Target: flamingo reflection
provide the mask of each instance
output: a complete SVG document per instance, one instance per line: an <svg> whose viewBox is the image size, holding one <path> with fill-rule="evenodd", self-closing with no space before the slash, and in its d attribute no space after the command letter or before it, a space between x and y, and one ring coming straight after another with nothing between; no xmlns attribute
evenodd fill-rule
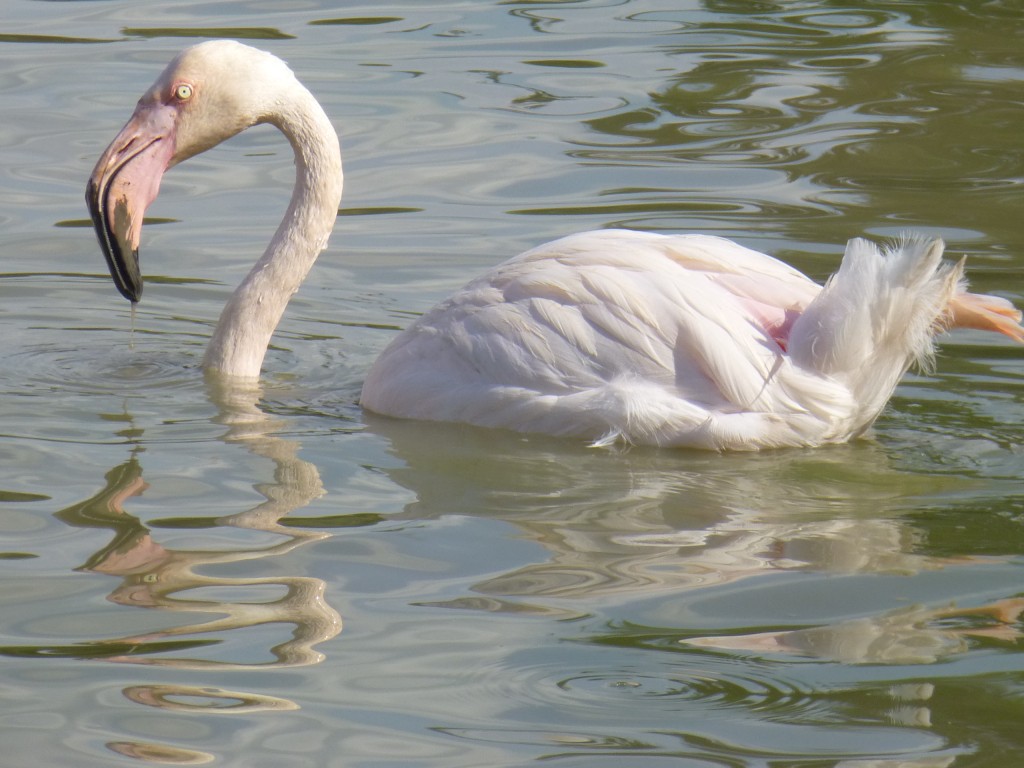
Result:
<svg viewBox="0 0 1024 768"><path fill-rule="evenodd" d="M107 527L115 532L113 540L84 564L81 569L120 577L122 582L108 597L118 604L177 612L214 614L218 617L198 622L188 622L151 632L101 641L92 645L108 649L107 660L130 663L193 668L205 667L296 666L318 663L324 657L315 647L341 632L341 618L325 599L325 583L319 578L300 576L229 577L209 574L211 566L282 556L330 535L324 532L290 527L281 523L282 518L324 493L317 467L298 457L299 444L274 435L276 425L258 409L255 390L214 391L221 410L220 421L228 428L223 440L242 445L255 454L271 459L275 466L274 481L256 486L266 500L247 511L216 520L217 525L253 529L281 535L283 540L268 547L226 550L171 550L156 541L148 528L125 510L125 504L147 488L137 453L106 474L106 486L91 498L58 512L56 517L75 527ZM189 646L209 644L193 637L275 623L294 625L291 638L270 648L274 660L266 663L247 663L199 658L169 658L158 654L162 651L181 648L180 644L166 644L172 638L190 637ZM246 599L236 601L187 596L205 588L245 591ZM251 602L251 591L284 587L284 595L264 602Z"/></svg>
<svg viewBox="0 0 1024 768"><path fill-rule="evenodd" d="M932 479L916 488L914 476L891 469L884 455L867 445L817 453L712 457L637 451L614 457L587 451L548 453L542 441L498 440L486 432L457 428L425 431L408 422L372 420L372 428L387 435L403 465L388 471L392 479L415 492L418 500L410 513L421 519L443 514L479 514L480 507L512 524L544 548L544 558L473 584L474 594L433 605L466 609L587 615L581 600L609 600L712 588L782 572L907 575L994 563L994 556L928 554L920 531L902 512L937 490ZM904 607L826 626L754 635L703 637L686 642L710 648L787 653L852 663L929 663L967 650L970 639L1015 643L1024 599L1014 596L983 605Z"/></svg>

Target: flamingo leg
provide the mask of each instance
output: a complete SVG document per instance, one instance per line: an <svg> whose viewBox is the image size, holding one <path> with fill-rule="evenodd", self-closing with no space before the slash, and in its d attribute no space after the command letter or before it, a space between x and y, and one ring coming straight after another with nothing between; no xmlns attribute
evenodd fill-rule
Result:
<svg viewBox="0 0 1024 768"><path fill-rule="evenodd" d="M996 296L968 293L964 292L956 295L950 300L947 321L947 329L964 328L998 332L1003 334L1020 343L1024 343L1024 328L1020 324L1022 313L1006 300Z"/></svg>

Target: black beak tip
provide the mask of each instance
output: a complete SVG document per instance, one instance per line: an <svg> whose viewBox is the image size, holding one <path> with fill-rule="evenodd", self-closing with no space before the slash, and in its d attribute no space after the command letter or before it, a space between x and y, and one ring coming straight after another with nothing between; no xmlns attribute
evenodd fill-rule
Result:
<svg viewBox="0 0 1024 768"><path fill-rule="evenodd" d="M93 204L90 196L90 210L93 215L94 227L114 285L122 296L134 304L140 302L143 290L143 282L139 265L138 251L117 231L110 226L109 219L99 204Z"/></svg>
<svg viewBox="0 0 1024 768"><path fill-rule="evenodd" d="M116 287L123 297L128 300L134 305L140 302L142 294L142 287L140 283L138 286L123 286L117 283Z"/></svg>
<svg viewBox="0 0 1024 768"><path fill-rule="evenodd" d="M134 304L141 300L144 285L139 266L138 252L133 249L129 251L130 255L127 259L120 256L124 252L123 246L116 250L109 261L110 270L115 286L122 296Z"/></svg>

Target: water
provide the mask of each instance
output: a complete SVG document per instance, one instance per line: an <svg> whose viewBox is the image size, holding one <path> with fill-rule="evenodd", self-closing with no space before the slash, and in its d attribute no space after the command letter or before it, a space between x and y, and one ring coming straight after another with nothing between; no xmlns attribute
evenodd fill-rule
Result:
<svg viewBox="0 0 1024 768"><path fill-rule="evenodd" d="M226 766L743 766L856 768L1020 765L1024 692L1022 657L1024 356L1008 342L969 332L944 340L936 372L909 375L869 441L822 450L735 456L652 450L596 451L565 441L370 419L355 404L363 371L396 330L466 278L523 248L569 232L602 225L721 234L781 256L820 279L833 270L846 238L919 228L945 237L952 255L967 253L974 288L1024 302L1020 142L1023 14L1010 3L659 3L642 1L403 3L8 2L0 28L0 296L0 573L0 765L212 764ZM204 383L197 364L226 295L270 235L287 199L292 167L286 143L270 128L255 129L169 173L144 234L142 262L149 285L134 324L108 279L82 203L85 177L142 92L178 48L208 36L238 36L287 58L343 131L347 189L335 236L276 334L261 393L216 392Z"/></svg>

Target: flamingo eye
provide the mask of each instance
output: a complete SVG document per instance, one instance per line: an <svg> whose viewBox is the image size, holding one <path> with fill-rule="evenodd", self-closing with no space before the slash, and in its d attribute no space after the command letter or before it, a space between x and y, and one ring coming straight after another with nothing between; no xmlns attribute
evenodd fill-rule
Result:
<svg viewBox="0 0 1024 768"><path fill-rule="evenodd" d="M191 98L193 94L193 87L189 84L185 83L181 83L174 87L174 97L180 101L185 101Z"/></svg>

